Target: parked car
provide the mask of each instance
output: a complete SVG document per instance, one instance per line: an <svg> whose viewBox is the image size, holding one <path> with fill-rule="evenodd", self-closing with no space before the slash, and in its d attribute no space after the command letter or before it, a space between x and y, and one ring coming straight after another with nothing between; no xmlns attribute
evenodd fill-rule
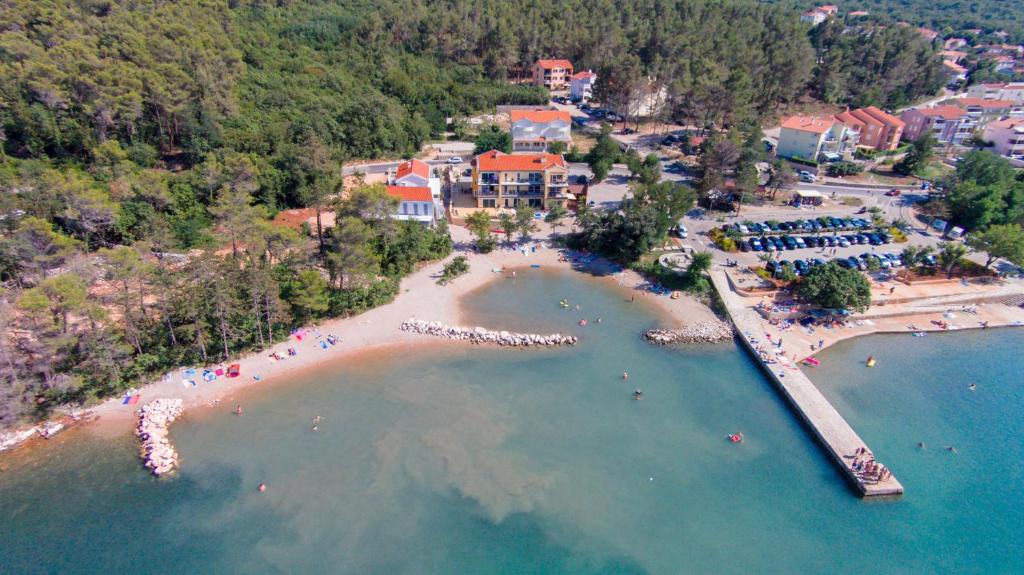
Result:
<svg viewBox="0 0 1024 575"><path fill-rule="evenodd" d="M782 237L782 241L784 245L786 250L795 250L797 245L794 239L790 236L787 235Z"/></svg>
<svg viewBox="0 0 1024 575"><path fill-rule="evenodd" d="M826 265L826 262L821 259L817 258L812 259L809 263L813 263L814 267L817 267Z"/></svg>
<svg viewBox="0 0 1024 575"><path fill-rule="evenodd" d="M454 165L461 164L463 161L461 157L459 156L452 156L447 159L448 164Z"/></svg>
<svg viewBox="0 0 1024 575"><path fill-rule="evenodd" d="M805 275L810 270L806 263L802 260L798 259L793 261L794 265L796 275Z"/></svg>
<svg viewBox="0 0 1024 575"><path fill-rule="evenodd" d="M628 128L624 128L621 130L621 134L626 135L632 134L636 131L632 128L630 128L626 127Z"/></svg>
<svg viewBox="0 0 1024 575"><path fill-rule="evenodd" d="M885 191L885 195L891 197L896 197L901 195L901 191L897 189L892 189L886 192Z"/></svg>
<svg viewBox="0 0 1024 575"><path fill-rule="evenodd" d="M937 261L934 255L930 254L927 254L922 257L922 259L926 265L932 266L936 266Z"/></svg>
<svg viewBox="0 0 1024 575"><path fill-rule="evenodd" d="M750 230L743 224L736 224L736 229L742 234L749 234Z"/></svg>
<svg viewBox="0 0 1024 575"><path fill-rule="evenodd" d="M756 252L759 252L765 250L759 238L754 237L749 240L751 249Z"/></svg>
<svg viewBox="0 0 1024 575"><path fill-rule="evenodd" d="M797 248L800 249L808 247L806 243L802 237L797 236L793 238Z"/></svg>
<svg viewBox="0 0 1024 575"><path fill-rule="evenodd" d="M838 237L837 240L839 244L839 247L850 247L851 244L849 240L844 237Z"/></svg>
<svg viewBox="0 0 1024 575"><path fill-rule="evenodd" d="M891 243L891 238L887 233L883 232L880 232L876 235L878 235L882 242L886 244Z"/></svg>
<svg viewBox="0 0 1024 575"><path fill-rule="evenodd" d="M752 247L750 241L750 240L743 239L738 242L738 247L742 252L746 252L751 251Z"/></svg>
<svg viewBox="0 0 1024 575"><path fill-rule="evenodd" d="M848 269L855 269L848 260L847 258L838 258L833 260L838 266Z"/></svg>
<svg viewBox="0 0 1024 575"><path fill-rule="evenodd" d="M797 173L800 181L808 183L812 183L816 181L816 175L806 170L802 170Z"/></svg>

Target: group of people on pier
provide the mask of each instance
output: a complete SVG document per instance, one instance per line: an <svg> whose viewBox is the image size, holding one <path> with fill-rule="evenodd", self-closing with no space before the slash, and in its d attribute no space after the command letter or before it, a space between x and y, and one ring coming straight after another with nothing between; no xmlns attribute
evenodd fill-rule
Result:
<svg viewBox="0 0 1024 575"><path fill-rule="evenodd" d="M854 471L862 480L874 482L880 482L892 476L891 471L882 464L876 461L872 453L865 447L860 447L854 453L853 459L851 466Z"/></svg>

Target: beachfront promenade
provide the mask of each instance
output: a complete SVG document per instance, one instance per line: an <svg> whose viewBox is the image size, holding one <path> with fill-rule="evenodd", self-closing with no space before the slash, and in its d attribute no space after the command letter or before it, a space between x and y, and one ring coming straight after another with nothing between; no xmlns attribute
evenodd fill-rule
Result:
<svg viewBox="0 0 1024 575"><path fill-rule="evenodd" d="M800 416L845 475L864 497L900 495L904 488L892 474L878 481L865 479L854 467L854 454L861 448L867 448L866 444L802 371L794 366L790 368L781 363L767 364L762 361L757 350L757 344L764 336L764 330L759 314L744 302L744 298L733 291L724 271L712 270L710 276L725 305L741 340L786 398L796 412Z"/></svg>

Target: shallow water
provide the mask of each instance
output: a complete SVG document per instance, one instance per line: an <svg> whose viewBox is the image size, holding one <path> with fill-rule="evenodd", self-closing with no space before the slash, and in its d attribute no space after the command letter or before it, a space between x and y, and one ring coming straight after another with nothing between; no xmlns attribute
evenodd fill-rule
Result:
<svg viewBox="0 0 1024 575"><path fill-rule="evenodd" d="M580 334L583 342L575 349L517 351L455 346L428 350L399 348L242 396L244 417L218 411L188 414L171 431L183 464L174 478L156 480L143 473L132 437L98 440L80 431L51 447L0 460L7 472L0 474L0 572L11 573L839 573L1009 573L1021 571L1021 408L1021 331L990 331L919 338L888 336L846 342L820 356L825 364L811 374L882 460L888 462L909 493L897 501L864 502L854 494L747 356L735 344L677 349L651 347L638 334L658 322L651 308L629 303L609 280L531 270L479 292L470 301L472 323L493 328ZM879 358L878 368L866 369L860 361L870 353ZM742 430L747 440L737 447L725 438ZM309 429L315 414L325 417L318 432ZM560 309L562 296L582 309ZM630 398L634 387L645 391L642 402ZM979 382L976 393L965 389L968 380Z"/></svg>

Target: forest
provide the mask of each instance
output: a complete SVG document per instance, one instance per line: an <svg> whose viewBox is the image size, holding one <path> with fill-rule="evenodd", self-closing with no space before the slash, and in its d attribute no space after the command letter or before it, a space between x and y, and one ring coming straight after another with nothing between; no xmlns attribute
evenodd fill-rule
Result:
<svg viewBox="0 0 1024 575"><path fill-rule="evenodd" d="M308 321L354 313L390 300L416 263L446 256L452 248L446 231L399 225L385 216L391 204L380 188L342 180L341 166L355 159L410 157L426 142L443 138L448 118L492 111L495 105L546 102L543 91L518 82L538 56L562 56L601 74L601 96L611 101L650 79L667 85L673 119L703 126L749 126L778 105L814 93L837 103L893 105L932 91L928 50L915 38L886 35L886 61L873 75L857 74L856 59L875 46L875 34L812 37L793 10L746 0L505 0L499 1L327 0L12 0L0 12L0 274L0 426L39 416L57 405L113 395L178 365L214 362L262 347ZM281 209L307 207L338 212L338 226L313 236L270 223ZM829 65L827 72L814 70L818 60Z"/></svg>

